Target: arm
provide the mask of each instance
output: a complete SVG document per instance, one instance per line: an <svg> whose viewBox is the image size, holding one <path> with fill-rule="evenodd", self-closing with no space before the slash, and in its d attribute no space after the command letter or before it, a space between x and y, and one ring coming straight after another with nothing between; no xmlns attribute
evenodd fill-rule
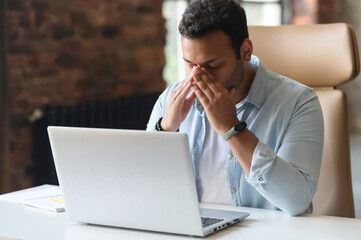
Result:
<svg viewBox="0 0 361 240"><path fill-rule="evenodd" d="M307 92L300 99L293 113L279 149L275 152L262 142L258 143L253 155L251 169L247 181L261 194L268 200L283 211L291 215L297 215L303 213L309 206L316 191L321 163L323 147L323 120L322 111L315 92Z"/></svg>
<svg viewBox="0 0 361 240"><path fill-rule="evenodd" d="M247 130L233 136L227 142L239 163L247 175L247 181L264 197L274 205L287 213L291 215L296 215L305 211L309 206L316 189L317 182L322 154L323 140L323 122L322 113L316 95L312 92L308 95L303 96L294 112L291 120L282 141L282 144L276 153L265 144L259 141L253 133ZM195 75L195 91L197 96L201 101L207 113L210 123L217 132L222 135L230 128L238 123L238 119L234 116L233 109L231 105L232 93L231 94L207 74Z"/></svg>
<svg viewBox="0 0 361 240"><path fill-rule="evenodd" d="M163 117L161 124L162 128L166 131L177 131L184 120L188 114L193 103L196 97L194 92L191 90L193 79L193 72L186 79L173 88L171 85L165 92L164 91L157 101L154 107L149 121L147 127L147 131L151 131L155 129L155 125L159 118Z"/></svg>
<svg viewBox="0 0 361 240"><path fill-rule="evenodd" d="M204 68L198 69L194 75L194 91L196 95L201 102L207 114L208 120L216 132L221 136L234 126L239 123L239 121L236 112L235 88L228 90L220 83L214 80L212 75ZM259 140L249 130L245 129L242 132L231 137L227 142L232 150L238 161L247 175L249 176L253 153Z"/></svg>

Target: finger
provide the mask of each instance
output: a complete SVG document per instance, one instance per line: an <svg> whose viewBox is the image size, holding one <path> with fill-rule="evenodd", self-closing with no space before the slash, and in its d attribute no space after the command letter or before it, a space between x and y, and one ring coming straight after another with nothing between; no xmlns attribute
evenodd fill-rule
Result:
<svg viewBox="0 0 361 240"><path fill-rule="evenodd" d="M184 104L186 111L190 111L189 110L197 96L196 95L194 91L191 91L191 92L186 98L184 102Z"/></svg>
<svg viewBox="0 0 361 240"><path fill-rule="evenodd" d="M183 90L189 82L188 78L179 83L177 87L176 87L172 90L171 95L174 100L177 99L182 92Z"/></svg>
<svg viewBox="0 0 361 240"><path fill-rule="evenodd" d="M193 76L195 72L196 72L198 67L194 66L193 66L191 71L189 75L186 77L186 81L189 82L193 82Z"/></svg>
<svg viewBox="0 0 361 240"><path fill-rule="evenodd" d="M177 92L179 94L184 88L188 83L189 82L193 83L194 79L193 80L194 76L194 75L197 69L198 68L194 66L192 69L191 73L181 82L180 83L175 89L178 89L174 92ZM178 95L177 96L178 98Z"/></svg>
<svg viewBox="0 0 361 240"><path fill-rule="evenodd" d="M177 98L176 101L180 101L183 102L186 98L192 86L192 83L190 82L189 81L180 93Z"/></svg>
<svg viewBox="0 0 361 240"><path fill-rule="evenodd" d="M202 92L208 99L212 99L214 96L214 95L213 91L209 88L209 83L205 82L208 81L209 81L203 73L203 75L196 73L194 76L195 81L195 85L198 86L198 87ZM207 80L204 80L205 79Z"/></svg>
<svg viewBox="0 0 361 240"><path fill-rule="evenodd" d="M207 97L199 87L199 86L195 84L193 87L196 97L198 98L203 106L207 106L209 102L209 99Z"/></svg>
<svg viewBox="0 0 361 240"><path fill-rule="evenodd" d="M189 94L189 96L188 94L185 100L187 102L193 103L193 102L196 98L197 97L194 90L192 90Z"/></svg>
<svg viewBox="0 0 361 240"><path fill-rule="evenodd" d="M188 82L193 78L194 71L194 67L193 66L191 73L186 77L185 81Z"/></svg>
<svg viewBox="0 0 361 240"><path fill-rule="evenodd" d="M208 86L212 91L214 93L220 91L219 83L215 81L212 75L206 68L202 67L201 69L202 73L202 78Z"/></svg>

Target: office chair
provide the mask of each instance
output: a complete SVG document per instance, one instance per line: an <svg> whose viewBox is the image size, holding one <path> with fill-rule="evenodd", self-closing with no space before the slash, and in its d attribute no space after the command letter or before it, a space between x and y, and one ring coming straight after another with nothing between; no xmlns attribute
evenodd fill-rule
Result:
<svg viewBox="0 0 361 240"><path fill-rule="evenodd" d="M314 214L329 215L347 217L355 217L351 177L349 134L348 130L346 98L345 93L335 87L355 78L360 72L359 54L355 34L351 26L341 23L335 24L295 25L269 27L265 26L249 26L249 32L254 48L254 55L258 56L265 67L274 72L291 78L315 89L320 101L324 117L325 130L323 156L317 191L313 199Z"/></svg>

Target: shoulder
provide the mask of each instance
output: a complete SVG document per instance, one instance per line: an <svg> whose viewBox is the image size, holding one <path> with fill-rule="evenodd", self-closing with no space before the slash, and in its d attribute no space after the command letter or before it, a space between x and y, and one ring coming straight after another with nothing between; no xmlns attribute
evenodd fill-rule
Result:
<svg viewBox="0 0 361 240"><path fill-rule="evenodd" d="M301 83L296 81L296 80L278 74L268 70L269 80L270 84L269 85L270 89L276 90L275 89L279 88L283 90L291 90L292 92L296 92L305 93L305 94L314 92L314 89Z"/></svg>
<svg viewBox="0 0 361 240"><path fill-rule="evenodd" d="M268 79L268 86L267 91L268 89L268 95L275 95L275 94L283 96L284 100L292 100L292 101L296 100L300 101L308 99L317 99L317 97L316 93L314 89L299 82L290 78L277 74L268 70L267 69L269 78Z"/></svg>
<svg viewBox="0 0 361 240"><path fill-rule="evenodd" d="M268 76L266 85L265 102L263 107L267 109L271 109L279 114L279 116L284 116L285 119L291 119L297 116L303 116L309 114L313 115L313 118L317 118L322 116L322 112L319 100L314 89L296 81L290 78L277 74L267 70Z"/></svg>
<svg viewBox="0 0 361 240"><path fill-rule="evenodd" d="M267 69L261 63L258 58L254 57L252 65L257 67L257 72L252 84L249 94L249 100L257 106L261 108L265 104L268 108L270 104L272 107L282 106L288 108L292 108L292 106L295 106L300 99L309 98L317 98L314 89L296 81L288 77L278 74Z"/></svg>

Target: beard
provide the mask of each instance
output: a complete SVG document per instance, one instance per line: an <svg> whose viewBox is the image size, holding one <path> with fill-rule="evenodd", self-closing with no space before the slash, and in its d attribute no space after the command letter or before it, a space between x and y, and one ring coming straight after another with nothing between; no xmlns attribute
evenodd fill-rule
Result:
<svg viewBox="0 0 361 240"><path fill-rule="evenodd" d="M234 70L232 74L231 73L230 82L230 87L229 85L227 89L230 90L233 88L237 89L241 84L244 78L244 68L243 64L239 64Z"/></svg>

